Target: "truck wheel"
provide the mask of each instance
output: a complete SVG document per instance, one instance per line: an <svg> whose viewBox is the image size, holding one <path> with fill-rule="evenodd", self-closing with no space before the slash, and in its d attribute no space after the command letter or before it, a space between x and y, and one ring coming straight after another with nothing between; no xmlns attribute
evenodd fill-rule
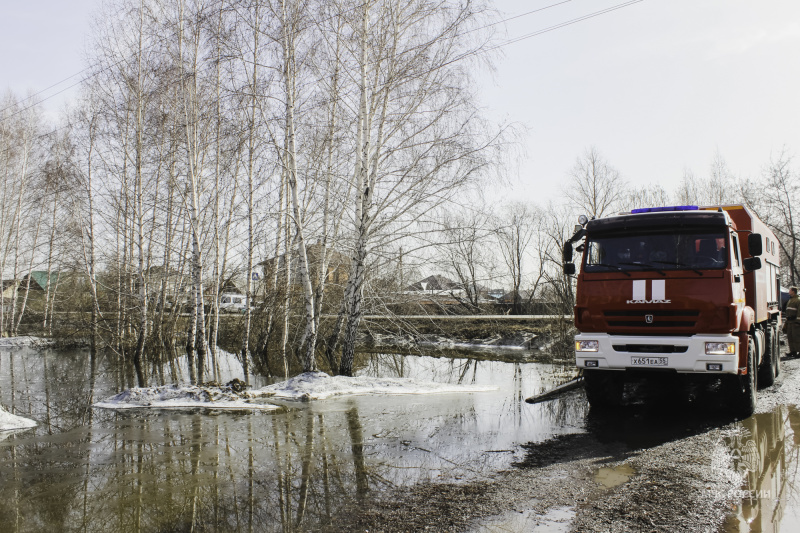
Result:
<svg viewBox="0 0 800 533"><path fill-rule="evenodd" d="M588 401L593 408L603 408L620 406L622 402L624 386L624 372L619 371L597 370L590 370L584 369L584 385Z"/></svg>
<svg viewBox="0 0 800 533"><path fill-rule="evenodd" d="M735 415L743 419L752 415L755 409L757 394L757 381L755 363L755 345L751 336L748 336L747 375L727 376L730 378L729 383L731 387L731 404Z"/></svg>
<svg viewBox="0 0 800 533"><path fill-rule="evenodd" d="M772 327L769 327L766 331L766 346L763 361L759 367L758 380L758 384L760 388L765 388L771 386L774 382L779 371L778 369L779 357L777 349L774 345L774 340L776 336Z"/></svg>

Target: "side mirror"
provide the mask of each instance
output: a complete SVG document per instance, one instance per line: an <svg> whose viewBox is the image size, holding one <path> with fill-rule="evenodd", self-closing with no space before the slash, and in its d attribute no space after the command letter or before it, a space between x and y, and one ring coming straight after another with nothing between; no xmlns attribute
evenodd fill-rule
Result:
<svg viewBox="0 0 800 533"><path fill-rule="evenodd" d="M563 268L564 274L570 276L575 274L576 272L576 267L574 263L564 263Z"/></svg>
<svg viewBox="0 0 800 533"><path fill-rule="evenodd" d="M763 243L762 236L756 233L752 233L748 235L748 250L751 256L760 256L763 252Z"/></svg>
<svg viewBox="0 0 800 533"><path fill-rule="evenodd" d="M762 268L761 257L751 257L743 260L743 266L746 271L753 271L758 270Z"/></svg>
<svg viewBox="0 0 800 533"><path fill-rule="evenodd" d="M573 250L572 243L573 242L569 241L564 244L562 250L562 260L564 263L568 263L572 261L573 257Z"/></svg>

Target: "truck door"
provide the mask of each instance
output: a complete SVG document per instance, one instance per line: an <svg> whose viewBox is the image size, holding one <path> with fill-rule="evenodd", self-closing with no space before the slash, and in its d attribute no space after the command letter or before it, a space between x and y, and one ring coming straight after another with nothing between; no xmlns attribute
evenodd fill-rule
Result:
<svg viewBox="0 0 800 533"><path fill-rule="evenodd" d="M745 300L744 275L738 238L737 234L732 232L731 235L731 241L730 260L732 276L732 292L733 300L737 305L737 312L740 312L745 305Z"/></svg>

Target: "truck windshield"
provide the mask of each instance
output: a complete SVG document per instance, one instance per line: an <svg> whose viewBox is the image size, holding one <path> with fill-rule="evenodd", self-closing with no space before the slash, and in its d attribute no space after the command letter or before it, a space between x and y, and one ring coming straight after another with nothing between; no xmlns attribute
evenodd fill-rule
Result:
<svg viewBox="0 0 800 533"><path fill-rule="evenodd" d="M586 243L587 251L584 272L630 271L651 270L691 270L724 269L728 263L728 240L724 231L710 232L705 228L702 233L690 230L677 232L616 235L606 236L588 236Z"/></svg>

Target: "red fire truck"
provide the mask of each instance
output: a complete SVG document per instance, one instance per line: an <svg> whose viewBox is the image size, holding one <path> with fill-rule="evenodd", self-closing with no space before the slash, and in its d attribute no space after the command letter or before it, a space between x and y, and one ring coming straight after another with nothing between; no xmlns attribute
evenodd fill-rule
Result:
<svg viewBox="0 0 800 533"><path fill-rule="evenodd" d="M739 416L748 417L755 409L758 386L770 386L780 371L778 334L780 327L779 245L773 233L743 205L707 207L685 206L636 209L629 213L589 220L581 216L581 225L563 248L565 274L575 274L573 247L582 254L573 316L579 333L575 338L576 364L583 371L588 401L594 406L620 405L626 378L663 372L693 378L722 378L722 392L730 395L730 405Z"/></svg>

